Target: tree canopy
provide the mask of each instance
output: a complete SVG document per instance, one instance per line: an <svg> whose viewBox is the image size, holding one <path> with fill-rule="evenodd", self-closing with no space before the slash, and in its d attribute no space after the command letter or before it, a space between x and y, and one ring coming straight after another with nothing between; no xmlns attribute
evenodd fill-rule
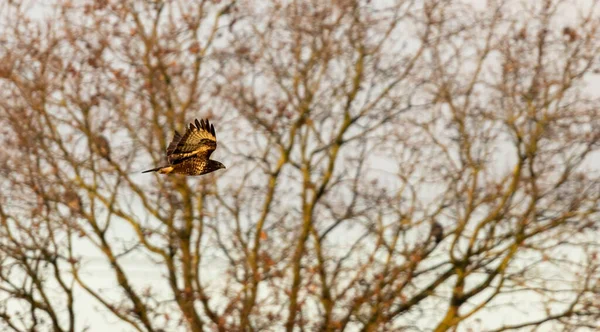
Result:
<svg viewBox="0 0 600 332"><path fill-rule="evenodd" d="M482 331L600 329L600 313L600 99L595 85L600 83L600 11L596 1L556 0L532 1L405 0L211 1L64 0L47 2L0 1L0 251L0 326L7 331L94 331L99 322L131 331ZM219 148L211 155L228 168L200 177L140 173L152 165L162 165L174 130L182 131L194 118L208 118L219 134Z"/></svg>

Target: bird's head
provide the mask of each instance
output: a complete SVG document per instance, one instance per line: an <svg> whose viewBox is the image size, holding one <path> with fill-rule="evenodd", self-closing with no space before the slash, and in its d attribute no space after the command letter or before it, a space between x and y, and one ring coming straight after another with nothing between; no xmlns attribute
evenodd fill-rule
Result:
<svg viewBox="0 0 600 332"><path fill-rule="evenodd" d="M220 169L224 169L226 168L221 162L213 160L209 160L209 165L208 163L207 168L208 172L212 172Z"/></svg>

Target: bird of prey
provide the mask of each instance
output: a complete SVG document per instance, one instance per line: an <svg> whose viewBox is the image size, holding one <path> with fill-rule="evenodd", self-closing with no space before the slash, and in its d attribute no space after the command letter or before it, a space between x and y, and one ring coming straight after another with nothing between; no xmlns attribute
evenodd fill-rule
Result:
<svg viewBox="0 0 600 332"><path fill-rule="evenodd" d="M75 192L71 190L67 190L64 194L63 199L64 197L64 203L70 208L72 212L77 213L79 213L83 211L82 204L83 206L80 196Z"/></svg>
<svg viewBox="0 0 600 332"><path fill-rule="evenodd" d="M166 150L168 165L158 167L144 171L141 173L153 172L157 172L161 174L168 174L172 173L189 175L193 176L206 174L217 170L227 168L220 162L209 159L210 155L217 148L217 141L214 126L207 120L198 121L196 118L195 123L191 123L182 136L176 130L172 141Z"/></svg>
<svg viewBox="0 0 600 332"><path fill-rule="evenodd" d="M435 243L438 244L443 240L444 234L444 230L441 224L436 221L436 222L433 223L430 234L430 237L432 237L435 239Z"/></svg>
<svg viewBox="0 0 600 332"><path fill-rule="evenodd" d="M111 155L110 145L108 141L104 136L100 135L96 135L95 134L93 143L95 148L100 156L104 158L110 162L111 160L110 153Z"/></svg>

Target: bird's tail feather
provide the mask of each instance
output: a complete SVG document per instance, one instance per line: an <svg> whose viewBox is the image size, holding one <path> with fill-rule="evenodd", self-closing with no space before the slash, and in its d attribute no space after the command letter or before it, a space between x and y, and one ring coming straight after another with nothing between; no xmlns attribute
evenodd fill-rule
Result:
<svg viewBox="0 0 600 332"><path fill-rule="evenodd" d="M173 169L173 167L171 166L161 166L141 172L143 173L154 172L158 172L162 174L166 174L170 173Z"/></svg>
<svg viewBox="0 0 600 332"><path fill-rule="evenodd" d="M160 170L162 167L163 166L147 170L140 172L143 173L154 172Z"/></svg>

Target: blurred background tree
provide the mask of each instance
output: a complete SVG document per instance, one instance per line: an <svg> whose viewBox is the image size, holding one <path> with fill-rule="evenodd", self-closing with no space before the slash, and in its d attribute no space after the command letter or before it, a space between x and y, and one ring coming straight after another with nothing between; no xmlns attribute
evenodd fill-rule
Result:
<svg viewBox="0 0 600 332"><path fill-rule="evenodd" d="M466 0L312 1L156 1L78 0L42 2L0 1L0 238L0 320L4 331L99 331L111 326L130 331L331 331L563 330L600 329L600 264L598 260L600 215L600 99L592 85L599 83L600 13L594 1L488 1L484 4ZM139 172L162 162L172 133L196 118L208 118L215 124L220 145L214 154L228 169L200 177L150 175Z"/></svg>

